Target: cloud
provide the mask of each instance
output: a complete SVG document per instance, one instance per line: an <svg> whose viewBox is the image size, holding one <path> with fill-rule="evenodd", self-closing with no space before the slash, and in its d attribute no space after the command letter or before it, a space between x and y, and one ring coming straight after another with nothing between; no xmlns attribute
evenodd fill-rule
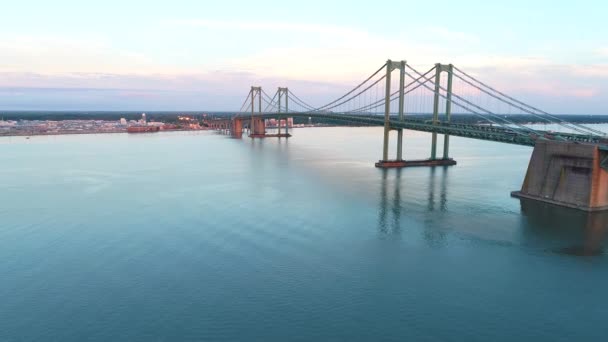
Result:
<svg viewBox="0 0 608 342"><path fill-rule="evenodd" d="M230 30L247 32L252 31L293 32L300 33L310 33L322 35L341 36L349 37L367 33L364 31L342 26L295 23L276 21L242 21L195 19L173 19L165 22L164 24L172 26L193 27L203 28L213 30Z"/></svg>
<svg viewBox="0 0 608 342"><path fill-rule="evenodd" d="M543 60L536 64L521 68L514 68L486 65L479 67L470 66L460 68L487 84L527 103L551 113L569 113L602 114L608 113L608 106L601 100L604 94L608 94L608 83L605 76L601 76L604 71L608 70L608 65L590 65L584 66L552 63L548 60ZM457 89L467 89L469 86L456 85ZM528 65L527 61L522 65Z"/></svg>
<svg viewBox="0 0 608 342"><path fill-rule="evenodd" d="M570 75L576 77L597 78L601 78L608 79L608 63L604 64L577 65L568 66L565 68L569 69Z"/></svg>
<svg viewBox="0 0 608 342"><path fill-rule="evenodd" d="M287 85L306 101L325 103L347 91L351 84L345 85L328 82L316 82L297 80L287 82L283 79L268 77L261 77L250 73L214 71L205 73L182 75L135 75L88 73L58 74L16 73L0 73L0 109L46 109L60 109L83 110L133 110L146 109L169 110L238 110L251 85L260 85L270 94L275 93L277 85Z"/></svg>
<svg viewBox="0 0 608 342"><path fill-rule="evenodd" d="M0 87L31 101L28 95L44 98L43 94L53 94L69 105L70 97L61 94L68 92L86 98L99 98L95 104L114 103L131 106L123 99L130 99L135 104L155 104L163 108L181 109L198 107L208 109L229 109L239 105L251 85L261 85L272 92L279 86L287 86L312 104L325 103L342 94L374 71L389 58L396 60L404 59L421 70L425 70L437 62L453 64L501 90L518 95L523 94L534 100L536 95L543 98L539 106L555 112L564 112L563 108L554 106L549 97L573 98L582 101L596 98L607 92L608 64L571 64L557 63L551 54L493 54L486 52L480 37L442 27L428 27L416 32L396 32L388 36L347 26L310 24L278 21L230 21L198 19L175 19L163 22L163 37L154 40L155 48L148 51L121 47L108 37L76 34L69 36L0 34ZM202 50L188 50L192 43L191 38L175 39L186 33L198 38L201 33L223 37L225 31L230 31L230 37L251 34L262 37L273 36L237 53L230 49L232 43L213 40ZM176 40L170 49L164 47L166 39ZM207 54L216 56L204 62L197 61ZM596 52L600 55L608 55L608 49L602 48ZM7 109L6 94L0 106ZM177 50L187 58L175 58ZM201 99L207 99L210 106L206 107ZM446 43L436 44L437 38Z"/></svg>
<svg viewBox="0 0 608 342"><path fill-rule="evenodd" d="M0 35L0 72L72 73L76 72L95 73L128 73L132 74L143 73L174 72L180 71L180 67L161 65L143 54L114 47L108 39L98 36L83 36L67 37L42 34L40 35Z"/></svg>
<svg viewBox="0 0 608 342"><path fill-rule="evenodd" d="M591 98L596 96L600 94L600 90L592 88L584 88L580 89L575 89L570 92L571 96L581 98Z"/></svg>
<svg viewBox="0 0 608 342"><path fill-rule="evenodd" d="M476 36L466 33L452 30L442 27L434 26L426 27L426 31L430 33L434 36L450 42L472 44L478 44L481 40Z"/></svg>

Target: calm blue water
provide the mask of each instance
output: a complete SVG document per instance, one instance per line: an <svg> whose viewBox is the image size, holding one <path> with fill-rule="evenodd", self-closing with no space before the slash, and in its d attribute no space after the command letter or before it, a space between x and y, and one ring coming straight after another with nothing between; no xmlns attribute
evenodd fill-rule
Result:
<svg viewBox="0 0 608 342"><path fill-rule="evenodd" d="M383 171L372 167L381 154L381 128L298 128L290 141L235 139L209 132L189 133L128 134L0 138L0 341L278 341L293 340L542 341L607 340L605 318L608 313L608 258L604 253L608 217L513 200L508 193L520 187L532 148L452 138L452 154L459 166L448 168L417 168ZM405 151L408 158L428 157L430 137L426 133L406 132Z"/></svg>

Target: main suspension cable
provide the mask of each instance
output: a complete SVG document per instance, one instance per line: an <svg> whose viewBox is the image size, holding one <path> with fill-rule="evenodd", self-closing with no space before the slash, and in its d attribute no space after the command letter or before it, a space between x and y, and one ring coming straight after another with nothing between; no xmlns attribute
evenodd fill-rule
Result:
<svg viewBox="0 0 608 342"><path fill-rule="evenodd" d="M520 124L511 121L501 117L457 95L452 93L449 100L446 95L441 94L441 89L447 93L449 92L444 88L439 85L437 91L433 89L426 85L427 81L431 80L425 78L424 87L428 89L432 92L452 103L481 117L488 121L510 130L518 134L525 135L525 134L521 132L523 130L538 134L536 131ZM456 98L473 107L486 113L495 118L506 122L511 125L515 125L521 129L516 129L511 126L499 123L488 118L487 115L482 114L468 107L457 102L452 98ZM406 64L408 68L418 75L422 75L417 70ZM406 72L406 73L410 78L415 79L410 74Z"/></svg>
<svg viewBox="0 0 608 342"><path fill-rule="evenodd" d="M473 81L486 88L516 103L546 116L563 124L568 124L593 133L598 135L605 136L606 133L580 124L574 123L569 122L562 119L544 111L538 108L532 106L514 98L494 88L472 76L460 69L455 66L454 65L454 69ZM455 74L453 74L457 77L466 82L470 84L470 83L462 78ZM476 86L471 84L473 86L480 90L482 90ZM529 113L538 116L538 114L527 112ZM542 118L550 122L547 118ZM571 129L573 128L567 127Z"/></svg>
<svg viewBox="0 0 608 342"><path fill-rule="evenodd" d="M310 112L312 112L324 110L328 107L340 101L354 92L374 77L381 71L385 68L386 64L385 62L380 68L358 85L354 88L348 92L337 99L327 104L317 108L316 108Z"/></svg>

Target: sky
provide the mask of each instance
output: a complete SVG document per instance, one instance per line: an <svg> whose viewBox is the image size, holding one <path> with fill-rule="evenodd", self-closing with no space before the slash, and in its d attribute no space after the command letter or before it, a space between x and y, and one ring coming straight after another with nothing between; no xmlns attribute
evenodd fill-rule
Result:
<svg viewBox="0 0 608 342"><path fill-rule="evenodd" d="M262 1L114 1L27 1L1 0L0 27L0 110L238 110L251 85L261 85L271 93L279 86L286 86L313 105L321 105L349 90L389 59L405 61L426 70L435 63L451 63L497 88L552 113L608 114L608 26L605 22L608 11L608 1L407 1Z"/></svg>

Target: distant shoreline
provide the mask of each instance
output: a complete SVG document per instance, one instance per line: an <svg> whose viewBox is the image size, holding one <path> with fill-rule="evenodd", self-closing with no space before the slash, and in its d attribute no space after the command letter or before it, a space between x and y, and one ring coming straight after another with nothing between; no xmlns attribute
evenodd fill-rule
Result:
<svg viewBox="0 0 608 342"><path fill-rule="evenodd" d="M97 111L0 111L0 120L21 121L19 120L34 121L96 120L105 121L116 121L124 118L127 120L139 120L142 112L126 111ZM178 122L180 116L188 116L199 121L210 120L215 118L220 119L224 119L233 116L235 112L181 112L154 111L150 112L146 112L149 120L167 123L173 123ZM570 122L582 124L603 124L608 123L608 114L555 114L551 116ZM494 115L506 118L516 123L525 124L544 124L545 122L537 116L526 114L496 114ZM484 121L480 116L472 114L452 113L452 122L457 123L480 123ZM433 115L426 113L406 113L407 117L425 120L431 119ZM325 119L322 120L317 118L313 122L337 125L343 125L343 123ZM307 118L301 117L300 118L294 117L294 124L308 124Z"/></svg>
<svg viewBox="0 0 608 342"><path fill-rule="evenodd" d="M130 133L126 130L104 131L91 131L69 132L11 132L11 134L4 134L0 133L0 138L5 137L20 137L43 136L48 136L71 135L81 135L104 134L131 134L136 135L157 133L168 132L189 132L210 131L214 131L211 129L201 129L197 130L187 129L171 129L163 130L156 132L152 132Z"/></svg>
<svg viewBox="0 0 608 342"><path fill-rule="evenodd" d="M20 112L0 113L0 137L73 135L78 134L105 134L128 133L126 123L131 124L140 122L141 113L129 112ZM231 113L217 113L211 114L175 112L149 112L147 116L151 122L165 126L161 131L193 131L210 130L208 123L216 119L227 119L231 117ZM293 118L294 127L312 126L317 127L352 127L361 125L352 125L336 119L314 118L314 123L304 116ZM608 115L593 115L572 114L568 115L553 115L553 117L568 122L578 124L608 124ZM537 116L525 114L499 115L514 124L527 125L551 125L555 123L547 123ZM491 124L478 115L470 114L453 114L450 122L458 124ZM406 117L421 120L432 120L432 114L410 114ZM188 121L182 121L186 115Z"/></svg>

